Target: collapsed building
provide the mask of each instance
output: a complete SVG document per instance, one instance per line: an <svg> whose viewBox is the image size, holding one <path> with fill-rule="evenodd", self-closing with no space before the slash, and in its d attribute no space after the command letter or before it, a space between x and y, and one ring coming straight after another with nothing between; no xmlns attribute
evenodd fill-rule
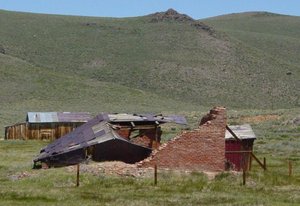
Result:
<svg viewBox="0 0 300 206"><path fill-rule="evenodd" d="M95 161L109 161L116 160L128 163L134 163L143 160L151 154L153 148L157 148L160 143L161 130L160 125L166 123L171 122L179 124L187 124L185 117L175 116L150 115L108 114L99 114L85 124L79 127L70 133L56 140L41 150L40 154L34 161L35 168L40 163L46 167L56 167L77 164L89 158Z"/></svg>
<svg viewBox="0 0 300 206"><path fill-rule="evenodd" d="M95 161L121 161L132 164L135 163L139 167L152 167L157 166L160 168L205 171L223 171L226 169L233 169L235 170L248 169L252 152L255 135L249 125L239 127L227 125L226 109L222 107L215 107L206 115L201 120L198 128L188 131L184 131L174 138L161 145L161 130L160 125L165 123L172 122L179 124L186 124L185 118L180 116L112 114L101 114L76 129L72 132L57 140L42 149L39 155L34 161L35 166L41 165L45 167L54 167L71 165L80 163L87 159L91 159Z"/></svg>

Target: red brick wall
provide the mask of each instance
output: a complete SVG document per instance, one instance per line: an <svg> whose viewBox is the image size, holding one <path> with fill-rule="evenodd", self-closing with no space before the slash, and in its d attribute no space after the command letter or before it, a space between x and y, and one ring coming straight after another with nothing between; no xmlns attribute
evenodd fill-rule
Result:
<svg viewBox="0 0 300 206"><path fill-rule="evenodd" d="M154 149L161 145L160 144L161 136L162 132L160 127L157 128L157 134L155 129L139 130L139 134L141 135L134 138L129 138L130 136L130 131L129 129L125 129L117 130L116 131L120 136L126 139L131 141L132 143L146 147ZM157 138L157 142L156 144L156 140Z"/></svg>
<svg viewBox="0 0 300 206"><path fill-rule="evenodd" d="M139 166L144 167L152 167L156 163L159 168L181 169L207 171L223 171L225 163L225 142L226 118L226 109L221 107L216 107L209 112L201 122L199 128L189 132L185 132L181 134L165 144L164 144L157 150L153 151L150 157L138 163Z"/></svg>
<svg viewBox="0 0 300 206"><path fill-rule="evenodd" d="M160 126L159 128L158 126L157 131L155 129L141 130L139 132L140 134L141 135L135 138L132 138L131 141L132 142L139 145L150 148L155 149L160 145L161 136L162 132ZM156 141L157 138L157 143Z"/></svg>
<svg viewBox="0 0 300 206"><path fill-rule="evenodd" d="M118 130L115 130L120 136L128 140L129 140L130 132L130 130L128 129L122 129Z"/></svg>

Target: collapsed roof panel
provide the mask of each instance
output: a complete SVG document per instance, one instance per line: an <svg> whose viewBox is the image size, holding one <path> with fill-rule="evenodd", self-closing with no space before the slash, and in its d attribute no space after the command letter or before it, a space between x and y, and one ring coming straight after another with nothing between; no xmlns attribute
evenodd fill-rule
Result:
<svg viewBox="0 0 300 206"><path fill-rule="evenodd" d="M160 114L159 115L147 114L109 114L108 117L110 122L121 123L131 123L131 122L139 124L140 123L141 124L157 122L161 124L164 123L173 123L185 125L187 124L186 118L182 116L174 115L164 116Z"/></svg>

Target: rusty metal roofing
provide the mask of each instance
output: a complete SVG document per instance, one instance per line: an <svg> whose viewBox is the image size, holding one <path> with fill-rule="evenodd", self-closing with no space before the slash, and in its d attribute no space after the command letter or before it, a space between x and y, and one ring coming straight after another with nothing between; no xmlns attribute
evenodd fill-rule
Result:
<svg viewBox="0 0 300 206"><path fill-rule="evenodd" d="M26 118L29 123L45 123L64 122L87 122L90 118L91 120L91 116L89 113L83 112L28 112L27 114L27 118Z"/></svg>
<svg viewBox="0 0 300 206"><path fill-rule="evenodd" d="M242 125L232 125L228 127L241 139L256 139L256 137L250 125L249 124L246 124ZM226 130L225 137L225 139L234 139L234 138L230 133L230 132Z"/></svg>

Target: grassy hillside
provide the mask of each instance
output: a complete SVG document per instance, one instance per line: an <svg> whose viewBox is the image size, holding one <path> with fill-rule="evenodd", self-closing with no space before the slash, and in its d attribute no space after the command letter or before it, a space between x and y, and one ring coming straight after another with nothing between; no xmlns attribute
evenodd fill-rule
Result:
<svg viewBox="0 0 300 206"><path fill-rule="evenodd" d="M284 84L294 84L293 88L295 89L290 95L294 96L294 102L296 106L299 106L299 96L300 78L299 74L300 68L300 60L299 56L300 48L300 29L299 27L300 17L282 15L265 12L246 12L248 13L243 13L220 16L204 20L206 23L212 26L219 31L223 32L242 43L246 46L259 53L264 53L263 57L260 61L272 61L274 67L269 70L271 76L272 71L286 77L284 80L282 77L274 80L274 86L271 82L270 96L274 95L275 99L273 102L278 101L276 92L285 86L276 87L277 83L281 82ZM267 72L264 78L269 78ZM262 66L261 69L265 69Z"/></svg>
<svg viewBox="0 0 300 206"><path fill-rule="evenodd" d="M1 122L8 124L22 118L27 111L89 111L95 113L103 111L154 111L188 111L211 107L217 104L232 108L252 109L293 108L299 107L299 84L300 74L298 53L300 30L296 25L300 23L300 18L274 15L242 14L219 17L205 20L206 26L198 21L190 20L179 21L166 19L158 20L153 15L133 18L101 18L47 15L0 11L0 69L1 75L0 90Z"/></svg>
<svg viewBox="0 0 300 206"><path fill-rule="evenodd" d="M300 40L299 36L300 30L299 26L300 17L281 15L264 12L250 12L248 13L234 14L216 17L205 20L205 22L235 38L245 43L249 46L261 50L278 61L295 66L299 68L300 62L299 54L300 50Z"/></svg>
<svg viewBox="0 0 300 206"><path fill-rule="evenodd" d="M19 59L5 55L0 55L0 89L1 118L0 123L3 126L15 123L15 121L20 121L25 120L26 111L88 111L95 114L106 111L111 112L113 107L114 111L123 112L133 112L160 111L160 108L170 108L173 112L181 108L186 107L191 110L195 110L196 106L156 95L152 93L139 90L113 83L97 81L92 79L87 79L74 75L68 75L37 67ZM138 102L138 109L134 104ZM1 126L0 132L4 128Z"/></svg>

